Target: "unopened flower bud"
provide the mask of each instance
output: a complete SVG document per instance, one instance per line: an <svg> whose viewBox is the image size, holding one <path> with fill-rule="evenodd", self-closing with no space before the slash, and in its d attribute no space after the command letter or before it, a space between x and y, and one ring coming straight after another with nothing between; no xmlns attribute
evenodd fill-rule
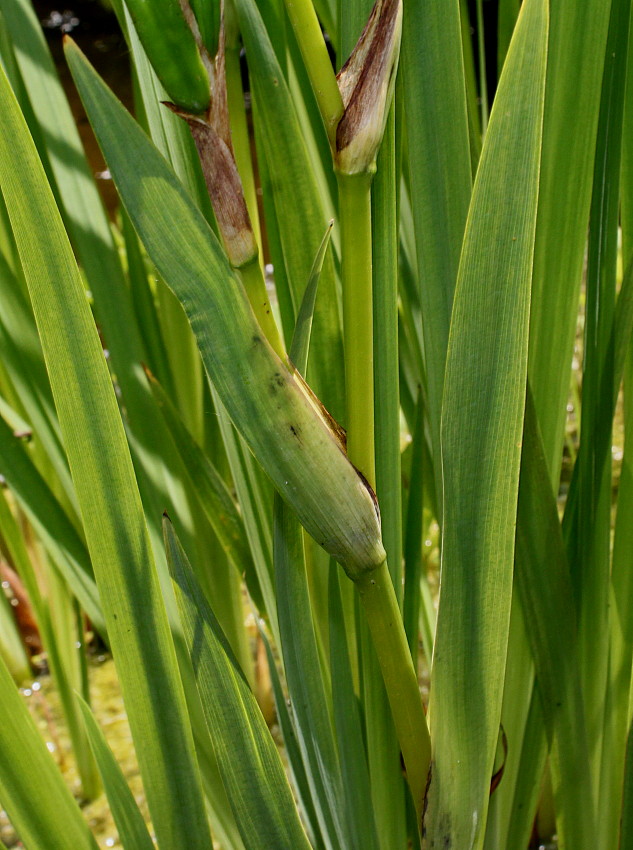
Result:
<svg viewBox="0 0 633 850"><path fill-rule="evenodd" d="M254 260L259 252L244 196L242 182L237 168L231 140L230 122L227 102L225 64L225 35L222 21L217 52L214 60L207 59L211 91L211 103L205 115L191 114L171 104L165 104L188 123L198 152L205 181L227 256L233 268L241 268Z"/></svg>
<svg viewBox="0 0 633 850"><path fill-rule="evenodd" d="M336 137L335 166L340 173L349 174L374 172L377 152L383 136L388 113L391 104L398 63L402 26L402 0L377 0L366 26L350 57L337 76L345 110L337 129Z"/></svg>

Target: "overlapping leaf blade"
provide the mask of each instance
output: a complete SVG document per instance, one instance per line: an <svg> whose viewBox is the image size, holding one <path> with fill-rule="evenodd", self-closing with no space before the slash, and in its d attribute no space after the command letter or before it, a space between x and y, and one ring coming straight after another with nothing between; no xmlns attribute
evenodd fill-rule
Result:
<svg viewBox="0 0 633 850"><path fill-rule="evenodd" d="M151 850L154 846L143 819L121 769L108 745L105 736L87 703L83 699L78 698L85 726L93 753L97 762L111 809L123 846L128 850Z"/></svg>
<svg viewBox="0 0 633 850"><path fill-rule="evenodd" d="M256 701L210 607L206 601L168 519L164 520L164 532L168 559L173 576L184 630L209 731L214 744L219 766L236 821L247 850L267 850L272 847L282 850L308 849L310 845L300 822L279 755Z"/></svg>
<svg viewBox="0 0 633 850"><path fill-rule="evenodd" d="M3 190L29 289L83 520L87 543L99 585L111 645L115 653L133 735L142 743L138 755L157 835L167 846L186 840L194 847L209 848L210 841L181 683L127 442L106 363L72 251L32 141L4 73L0 77L0 97L6 127L0 142L0 170Z"/></svg>
<svg viewBox="0 0 633 850"><path fill-rule="evenodd" d="M441 498L440 463L440 421L445 365L454 289L471 190L471 165L458 0L428 5L419 0L408 3L403 20L403 53L402 60L410 185L419 272L419 295L422 307L424 341L428 387L428 414L432 438L438 498Z"/></svg>
<svg viewBox="0 0 633 850"><path fill-rule="evenodd" d="M433 663L430 705L433 765L428 797L427 828L437 842L448 842L463 849L482 847L494 755L498 736L511 600L515 526L526 375L530 295L537 205L549 8L544 0L530 0L524 5L499 86L477 174L462 251L449 340L442 420L442 452L444 487L443 545L440 605Z"/></svg>
<svg viewBox="0 0 633 850"><path fill-rule="evenodd" d="M0 657L0 800L25 846L38 850L53 847L57 850L97 850L97 844L36 727L3 662Z"/></svg>
<svg viewBox="0 0 633 850"><path fill-rule="evenodd" d="M302 134L295 107L259 12L253 0L238 0L235 4L246 51L257 108L257 139L261 139L262 151L270 177L270 185L293 312L282 316L284 331L288 339L292 334L296 315L327 220L314 172ZM341 372L342 350L333 261L330 254L324 258L320 286L322 296L317 304L314 319L314 334L321 353L319 361L312 364L310 381L328 409L341 422L343 413Z"/></svg>
<svg viewBox="0 0 633 850"><path fill-rule="evenodd" d="M562 848L590 848L597 846L595 804L591 778L587 729L581 688L578 633L571 582L556 504L548 480L548 470L530 388L528 388L525 418L517 523L516 558L516 580L525 618L530 627L526 631L532 649L544 719L551 750L551 760L559 839Z"/></svg>

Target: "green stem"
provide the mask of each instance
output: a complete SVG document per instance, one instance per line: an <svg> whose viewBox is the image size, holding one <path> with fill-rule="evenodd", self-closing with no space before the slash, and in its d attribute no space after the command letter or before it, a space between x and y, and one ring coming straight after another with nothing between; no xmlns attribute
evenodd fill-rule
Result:
<svg viewBox="0 0 633 850"><path fill-rule="evenodd" d="M398 350L398 229L397 225L395 109L392 104L377 161L377 171L373 186L372 220L374 277L373 292L375 362L374 379L375 398L376 490L381 508L383 540L397 597L402 606L402 496L400 441L400 412Z"/></svg>
<svg viewBox="0 0 633 850"><path fill-rule="evenodd" d="M351 461L375 489L373 341L371 204L371 174L346 175L338 173L339 199L339 213L341 225L344 344L347 414L347 451Z"/></svg>
<svg viewBox="0 0 633 850"><path fill-rule="evenodd" d="M375 486L374 430L373 343L371 207L371 174L348 175L338 174L339 211L341 226L344 332L347 411L347 449L350 460L365 475L371 486ZM355 582L367 616L367 620L386 689L397 736L407 771L407 776L417 813L421 815L430 760L430 741L415 671L391 577L385 560L379 568L364 575Z"/></svg>
<svg viewBox="0 0 633 850"><path fill-rule="evenodd" d="M263 274L259 261L259 257L257 253L250 262L238 269L243 284L252 308L263 331L274 350L283 361L287 361L287 354L272 312Z"/></svg>
<svg viewBox="0 0 633 850"><path fill-rule="evenodd" d="M418 683L391 578L386 561L378 569L368 573L355 583L364 607L387 693L413 799L419 819L422 813L427 780L431 757L430 739L421 699Z"/></svg>
<svg viewBox="0 0 633 850"><path fill-rule="evenodd" d="M485 37L484 30L483 9L482 0L477 0L476 9L478 50L479 70L481 111L482 135L485 135L488 123L489 109L487 88L486 69Z"/></svg>
<svg viewBox="0 0 633 850"><path fill-rule="evenodd" d="M335 150L336 130L344 110L341 96L336 78L313 4L311 0L285 0L285 6L294 31L330 142L333 150Z"/></svg>
<svg viewBox="0 0 633 850"><path fill-rule="evenodd" d="M239 47L227 46L225 56L225 62L227 93L231 130L231 136L237 167L241 178L244 196L256 241L262 257L262 244L255 182L250 149L250 142L242 86L239 52Z"/></svg>

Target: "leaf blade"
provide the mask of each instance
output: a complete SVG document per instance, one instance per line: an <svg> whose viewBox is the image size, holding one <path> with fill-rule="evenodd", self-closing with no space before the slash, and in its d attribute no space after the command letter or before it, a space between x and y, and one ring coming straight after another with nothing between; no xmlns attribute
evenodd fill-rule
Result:
<svg viewBox="0 0 633 850"><path fill-rule="evenodd" d="M1 658L0 659L0 754L0 799L22 840L27 846L35 848L53 847L57 850L97 850L97 844L44 743ZM39 802L33 806L34 798Z"/></svg>
<svg viewBox="0 0 633 850"><path fill-rule="evenodd" d="M0 94L6 130L0 141L2 187L27 280L84 525L87 542L104 607L109 638L115 655L134 738L144 741L137 754L157 835L167 846L187 839L193 847L210 848L211 842L203 804L182 688L129 450L107 366L71 248L34 146L4 74L0 74ZM183 793L182 776L188 776L187 794Z"/></svg>
<svg viewBox="0 0 633 850"><path fill-rule="evenodd" d="M524 5L497 94L477 174L462 251L449 340L442 417L444 513L441 589L432 674L430 707L434 761L428 799L428 829L436 841L445 840L462 849L482 846L494 756L498 737L512 589L514 539L527 363L530 293L536 219L548 24L548 5L542 0L530 0Z"/></svg>
<svg viewBox="0 0 633 850"><path fill-rule="evenodd" d="M154 846L133 796L120 767L107 742L106 738L88 704L77 694L76 696L90 744L97 763L114 820L122 843L126 850L153 850Z"/></svg>
<svg viewBox="0 0 633 850"><path fill-rule="evenodd" d="M188 644L209 732L213 741L219 766L236 821L247 850L267 850L272 847L282 850L309 850L310 845L300 822L282 764L261 712L223 633L197 582L169 521L166 517L164 523L165 544L186 639Z"/></svg>

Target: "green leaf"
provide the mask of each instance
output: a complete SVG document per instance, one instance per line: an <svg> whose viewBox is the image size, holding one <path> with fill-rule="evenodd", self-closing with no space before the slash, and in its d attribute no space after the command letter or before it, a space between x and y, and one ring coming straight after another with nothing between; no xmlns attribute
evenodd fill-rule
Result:
<svg viewBox="0 0 633 850"><path fill-rule="evenodd" d="M265 471L317 541L354 571L383 561L384 555L372 496L343 452L331 425L287 363L283 363L267 345L244 292L208 226L155 148L69 40L66 55L127 211L159 271L181 300L196 336L205 367L223 404Z"/></svg>
<svg viewBox="0 0 633 850"><path fill-rule="evenodd" d="M98 631L106 637L105 622L89 556L84 543L62 507L5 421L0 416L0 471L33 525L44 545Z"/></svg>
<svg viewBox="0 0 633 850"><path fill-rule="evenodd" d="M602 77L611 0L581 3L576 0L559 0L551 4L550 42L548 52L542 159L534 266L530 332L529 367L536 408L554 491L557 492L574 341L577 324L577 305L584 261Z"/></svg>
<svg viewBox="0 0 633 850"><path fill-rule="evenodd" d="M344 64L352 52L363 30L373 6L373 0L347 0L339 4L338 33L340 44L339 67Z"/></svg>
<svg viewBox="0 0 633 850"><path fill-rule="evenodd" d="M329 850L348 847L346 815L341 804L343 797L343 785L331 716L329 710L330 699L321 667L310 603L302 531L296 520L277 496L274 507L274 543L275 577L280 637L280 645L298 741L302 753L322 836Z"/></svg>
<svg viewBox="0 0 633 850"><path fill-rule="evenodd" d="M515 790L506 838L502 837L501 842L509 847L525 847L529 842L533 827L541 791L541 786L548 755L548 744L544 726L543 714L537 684L534 684L534 694L529 707L529 711L521 744L520 769Z"/></svg>
<svg viewBox="0 0 633 850"><path fill-rule="evenodd" d="M169 2L144 2L137 0L125 0L145 49L170 98L178 105L194 113L202 113L210 106L210 88L209 77L186 13L179 3ZM201 22L202 34L207 35L205 22ZM194 0L194 11L200 11L198 0ZM200 30L196 26L196 32L199 38ZM188 15L193 10L188 6Z"/></svg>
<svg viewBox="0 0 633 850"><path fill-rule="evenodd" d="M190 729L172 641L154 563L134 471L110 376L73 254L34 146L4 74L0 76L0 99L5 125L0 142L0 171L2 188L28 285L84 525L86 539L102 599L110 643L115 656L133 736L139 742L138 759L158 840L169 846L184 842L206 849L211 842L203 806ZM183 777L187 777L186 793L183 787Z"/></svg>
<svg viewBox="0 0 633 850"><path fill-rule="evenodd" d="M428 415L430 424L436 477L436 490L441 509L440 418L447 347L454 291L471 190L471 165L458 0L429 4L419 0L408 0L403 20L402 66L404 82L404 104L410 174L410 187L419 273L419 294L422 310L425 358L428 387Z"/></svg>
<svg viewBox="0 0 633 850"><path fill-rule="evenodd" d="M521 767L522 750L518 743L522 741L531 705L538 709L538 719L542 723L543 716L539 696L535 693L534 666L531 648L526 633L526 627L522 604L515 581L513 589L504 690L501 718L501 725L508 741L508 750L504 755L502 780L491 796L486 828L485 850L495 850L503 846L526 846L529 839L508 843L506 837L513 806L519 797L523 803L524 783ZM547 741L542 728L543 751L547 754ZM522 818L530 824L534 819L534 812Z"/></svg>
<svg viewBox="0 0 633 850"><path fill-rule="evenodd" d="M151 389L158 406L163 414L207 517L226 553L240 574L245 574L248 587L255 602L260 608L263 604L252 557L249 549L243 522L237 505L223 479L187 429L175 408L160 385L151 374L147 373Z"/></svg>
<svg viewBox="0 0 633 850"><path fill-rule="evenodd" d="M58 478L62 489L74 508L74 492L66 458L61 442L58 423L34 319L23 287L11 270L5 257L0 257L0 287L2 303L2 315L0 319L0 356L31 425L37 439L45 451Z"/></svg>
<svg viewBox="0 0 633 850"><path fill-rule="evenodd" d="M616 844L620 813L602 773L608 763L620 760L622 741L603 741L607 695L609 641L610 553L611 531L612 473L611 453L613 412L612 400L615 396L615 344L614 324L619 233L619 182L627 55L629 43L630 0L613 0L607 42L596 146L596 156L588 235L583 358L582 403L580 425L581 442L574 470L574 500L566 507L563 525L578 614L582 689L587 720L592 774L601 831L596 840L598 847Z"/></svg>
<svg viewBox="0 0 633 850"><path fill-rule="evenodd" d="M224 635L196 580L169 520L164 518L165 544L170 568L175 584L177 600L209 732L212 739L220 770L242 839L247 850L298 850L311 847L300 822L280 758L261 712Z"/></svg>
<svg viewBox="0 0 633 850"><path fill-rule="evenodd" d="M619 393L621 378L624 374L624 452L620 472L611 569L612 593L609 610L611 635L609 660L610 712L604 725L605 751L611 750L612 758L604 760L609 769L602 772L601 785L602 799L609 801L609 808L620 823L620 849L629 850L633 845L633 741L629 712L633 646L633 632L631 614L633 607L633 585L630 566L633 555L633 479L632 458L633 410L631 391L633 378L630 340L631 324L633 266L631 262L633 181L631 135L633 112L633 51L629 42L626 82L620 185L620 214L622 245L622 262L626 269L616 305L615 379L614 390Z"/></svg>
<svg viewBox="0 0 633 850"><path fill-rule="evenodd" d="M313 165L305 143L298 115L260 14L253 0L236 0L235 5L246 52L255 102L256 139L261 145L260 158L265 158L286 274L289 284L292 313L281 314L286 339L290 338L294 329L296 313L310 276L310 271L328 219L321 199ZM310 384L337 420L342 421L343 410L342 347L333 261L330 254L324 260L320 283L321 296L316 306L313 333L321 355L311 363ZM301 209L301 216L297 218L296 209Z"/></svg>
<svg viewBox="0 0 633 850"><path fill-rule="evenodd" d="M294 787L299 799L299 802L309 826L309 838L315 850L322 850L325 844L321 836L317 815L312 797L308 779L304 765L290 711L289 701L284 693L279 672L277 668L277 663L264 630L260 626L259 633L264 644L270 675L278 723L283 737L285 751L294 782Z"/></svg>
<svg viewBox="0 0 633 850"><path fill-rule="evenodd" d="M113 241L109 222L84 153L75 120L60 82L41 27L29 0L0 0L15 47L16 56L42 137L62 204L62 213L95 300L95 310L110 353L113 367L125 396L129 414L141 430L149 418L137 396L146 388L136 366L143 353L139 332L134 322L120 262ZM137 405L141 405L142 412L136 413Z"/></svg>
<svg viewBox="0 0 633 850"><path fill-rule="evenodd" d="M330 566L329 587L330 665L332 680L332 700L337 742L340 755L344 794L346 799L344 808L348 815L350 842L350 850L378 850L379 845L375 808L371 794L372 786L378 783L379 775L373 771L371 783L367 757L363 741L360 708L354 690L339 582L339 571L335 563ZM380 784L379 789L390 800L389 789Z"/></svg>
<svg viewBox="0 0 633 850"><path fill-rule="evenodd" d="M110 807L123 846L128 850L152 850L154 846L144 821L121 769L107 742L106 738L88 704L78 694L76 695L92 750L96 759Z"/></svg>
<svg viewBox="0 0 633 850"><path fill-rule="evenodd" d="M400 408L398 362L398 225L396 187L399 180L396 171L395 107L391 107L377 161L377 170L372 189L372 242L374 357L376 491L381 509L383 537L389 566L398 600L402 606L402 548L401 543L402 521L400 445Z"/></svg>
<svg viewBox="0 0 633 850"><path fill-rule="evenodd" d="M589 744L581 688L578 632L572 587L556 502L551 487L531 391L528 386L524 430L517 521L516 556L515 573L534 661L544 719L551 750L551 765L559 840L564 847L589 849L598 846L589 756Z"/></svg>
<svg viewBox="0 0 633 850"><path fill-rule="evenodd" d="M396 188L400 181L396 166L397 155L395 106L391 106L377 160L377 169L372 188L372 262L373 266L374 404L376 492L380 504L382 533L390 572L399 605L402 606L402 529L400 439L400 413L398 351L398 229ZM364 705L368 755L375 823L382 847L401 846L405 841L405 787L401 780L400 748L396 738L389 705L380 676L376 674L372 681L367 674L364 678L365 696Z"/></svg>
<svg viewBox="0 0 633 850"><path fill-rule="evenodd" d="M562 0L552 4L543 135L543 144L532 296L529 360L529 375L554 494L558 494L573 346L577 331L577 309L587 245L587 232L607 36L611 3L607 0L588 4ZM530 814L536 810L536 799L528 800L529 792L540 785L544 761L543 731L539 736L532 728L533 742L521 746L527 760L519 769L520 781L527 792L520 804L525 808L513 810L523 826L506 837L510 847L530 832ZM532 749L538 737L541 757L535 758ZM590 746L598 745L598 736L589 732ZM575 498L573 482L568 496L570 508ZM592 711L592 719L602 724L600 711ZM535 722L541 706L529 713ZM604 654L596 676L596 684L603 668ZM576 201L571 205L566 201L571 193ZM597 647L599 642L589 636L589 643ZM531 774L531 769L541 769L539 774ZM606 816L599 821L605 824L610 818Z"/></svg>
<svg viewBox="0 0 633 850"><path fill-rule="evenodd" d="M498 12L497 41L497 74L501 74L502 69L517 19L520 7L520 0L500 0Z"/></svg>
<svg viewBox="0 0 633 850"><path fill-rule="evenodd" d="M549 8L544 0L529 0L524 5L497 92L475 182L459 268L448 349L442 419L442 462L444 485L444 518L440 600L432 671L430 707L433 765L428 797L427 830L439 844L445 842L464 850L482 847L500 717L511 601L515 527L525 396L530 297L538 191Z"/></svg>
<svg viewBox="0 0 633 850"><path fill-rule="evenodd" d="M161 84L148 59L126 7L119 10L120 0L115 0L114 5L131 50L139 93L136 112L138 121L147 131L153 142L169 162L209 222L214 220L209 197L202 174L200 163L191 135L185 123L162 104L170 98ZM202 405L204 376L197 348L181 306L160 280L157 285L157 297L160 307L160 317L164 334L171 342L163 351L173 376L173 398L185 422L197 439L202 440L203 416Z"/></svg>
<svg viewBox="0 0 633 850"><path fill-rule="evenodd" d="M468 0L459 0L462 46L464 69L464 79L466 91L466 102L468 121L471 168L474 177L476 171L483 141L481 123L481 112L479 101L478 85L471 25Z"/></svg>
<svg viewBox="0 0 633 850"><path fill-rule="evenodd" d="M626 752L624 782L622 814L622 824L620 842L619 846L620 850L631 850L633 847L633 727L629 726L626 745Z"/></svg>
<svg viewBox="0 0 633 850"><path fill-rule="evenodd" d="M4 663L0 657L0 800L24 845L35 850L97 850L97 845L78 807L45 745L37 728L16 688Z"/></svg>
<svg viewBox="0 0 633 850"><path fill-rule="evenodd" d="M611 578L612 590L610 610L609 687L609 714L604 724L605 752L612 754L605 762L601 775L601 788L605 786L603 799L609 800L609 810L612 814L611 830L616 829L622 817L621 847L629 847L631 839L631 785L629 700L633 657L633 629L630 613L633 607L633 583L630 567L633 550L633 537L631 519L633 508L633 474L631 462L631 434L633 430L633 407L631 403L631 375L630 342L633 319L633 263L629 262L616 305L615 386L619 387L623 372L625 397L624 412L625 446L619 478L617 512L614 535ZM627 797L623 797L622 775L626 768L625 786ZM621 744L628 733L629 745L626 753ZM624 369L623 357L627 354L629 358ZM606 453L610 454L610 445L606 445ZM615 396L612 411L615 411ZM608 798L606 788L611 792Z"/></svg>
<svg viewBox="0 0 633 850"><path fill-rule="evenodd" d="M218 395L211 386L212 395L218 416L219 429L226 451L229 465L244 522L244 526L264 601L264 609L269 619L273 636L278 636L275 598L273 584L272 525L271 484L255 460L246 443L240 436L230 419Z"/></svg>
<svg viewBox="0 0 633 850"><path fill-rule="evenodd" d="M137 235L125 211L121 209L121 222L127 262L127 274L135 317L143 338L144 347L148 355L147 364L171 398L175 397L172 374L167 351L168 345L161 328L157 298L150 282L150 272Z"/></svg>
<svg viewBox="0 0 633 850"><path fill-rule="evenodd" d="M419 392L415 427L412 434L411 461L411 470L409 480L409 490L404 533L405 581L403 607L403 619L412 656L417 661L420 626L420 609L422 601L422 621L424 625L421 637L426 659L431 660L435 628L435 610L432 604L428 607L426 598L421 600L420 581L427 583L427 592L424 597L430 597L427 578L423 573L422 541L424 518L423 510L424 484L424 407L421 393Z"/></svg>
<svg viewBox="0 0 633 850"><path fill-rule="evenodd" d="M307 369L308 357L319 280L330 239L334 222L330 221L315 257L308 282L302 298L296 321L289 353L290 358L298 370L304 375Z"/></svg>
<svg viewBox="0 0 633 850"><path fill-rule="evenodd" d="M338 16L337 9L339 5L339 0L315 0L314 5L325 29L331 39L333 44L338 44Z"/></svg>

